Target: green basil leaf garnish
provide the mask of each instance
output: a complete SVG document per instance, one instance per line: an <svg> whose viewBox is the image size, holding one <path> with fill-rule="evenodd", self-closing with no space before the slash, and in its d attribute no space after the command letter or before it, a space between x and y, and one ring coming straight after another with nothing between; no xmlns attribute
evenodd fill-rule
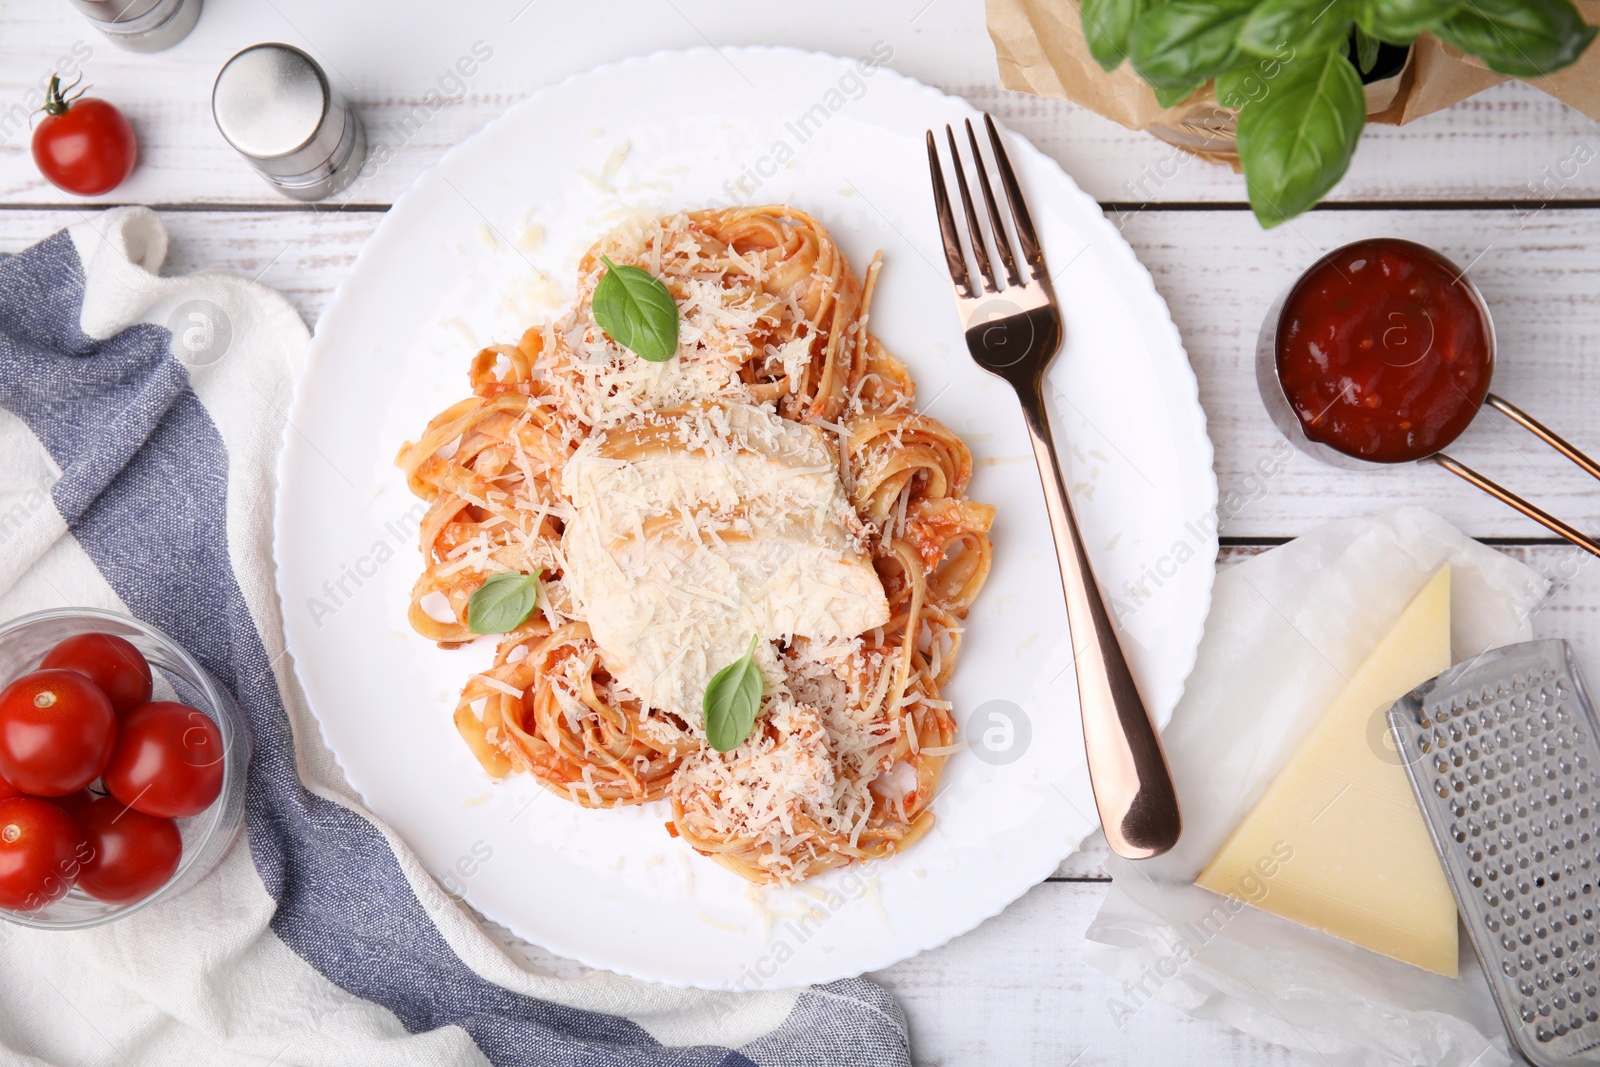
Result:
<svg viewBox="0 0 1600 1067"><path fill-rule="evenodd" d="M1571 0L1473 0L1433 31L1437 37L1467 53L1481 58L1491 70L1515 77L1528 78L1551 73L1573 63L1596 35L1597 27L1587 24Z"/></svg>
<svg viewBox="0 0 1600 1067"><path fill-rule="evenodd" d="M679 312L674 298L664 283L644 270L631 266L616 266L607 257L601 256L607 270L596 286L592 300L594 319L612 340L649 361L662 362L671 358L676 352L679 330Z"/></svg>
<svg viewBox="0 0 1600 1067"><path fill-rule="evenodd" d="M539 569L530 574L504 573L491 576L470 597L468 603L468 629L477 634L494 634L507 633L520 627L532 613L537 604Z"/></svg>
<svg viewBox="0 0 1600 1067"><path fill-rule="evenodd" d="M1127 56L1129 35L1133 25L1147 5L1146 0L1083 0L1080 15L1083 32L1091 54L1098 64L1107 71L1115 70Z"/></svg>
<svg viewBox="0 0 1600 1067"><path fill-rule="evenodd" d="M1241 56L1236 40L1242 22L1255 8L1258 0L1174 0L1143 13L1129 33L1129 56L1139 75L1154 88L1173 91L1199 84L1235 65Z"/></svg>
<svg viewBox="0 0 1600 1067"><path fill-rule="evenodd" d="M754 725L763 694L763 679L754 659L759 636L754 634L744 657L720 670L708 685L703 698L703 710L708 743L718 752L728 752L739 746L749 735Z"/></svg>
<svg viewBox="0 0 1600 1067"><path fill-rule="evenodd" d="M1237 128L1237 148L1246 176L1250 205L1263 227L1272 227L1310 208L1338 182L1348 167L1365 122L1365 94L1355 69L1341 48L1316 55L1301 56L1287 65L1264 97L1247 104L1240 110Z"/></svg>

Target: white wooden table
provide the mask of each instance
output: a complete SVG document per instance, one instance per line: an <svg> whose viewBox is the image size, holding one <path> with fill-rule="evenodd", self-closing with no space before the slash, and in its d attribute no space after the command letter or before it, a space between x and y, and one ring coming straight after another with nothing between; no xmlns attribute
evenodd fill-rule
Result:
<svg viewBox="0 0 1600 1067"><path fill-rule="evenodd" d="M1554 577L1557 591L1536 622L1544 634L1569 637L1592 670L1600 669L1600 565L1435 468L1412 468L1354 476L1298 458L1266 481L1252 473L1278 439L1257 398L1251 366L1256 330L1278 289L1322 250L1364 235L1417 238L1470 267L1495 312L1502 354L1495 387L1591 451L1600 446L1600 165L1570 163L1600 156L1600 127L1529 87L1508 84L1404 129L1369 129L1351 172L1325 207L1273 232L1262 232L1244 205L1241 179L1072 106L1000 91L979 0L809 0L804 4L730 4L713 0L629 0L601 5L558 0L357 3L320 0L212 0L195 34L171 52L142 57L114 50L61 0L0 0L0 250L16 251L93 210L39 179L10 108L77 41L94 48L89 80L128 113L142 139L139 171L104 202L157 206L173 236L169 271L226 268L277 286L314 323L389 203L444 151L537 87L596 64L658 49L765 42L860 56L881 40L893 48L891 66L989 109L1052 155L1107 209L1152 272L1187 342L1210 423L1220 487L1245 501L1223 526L1222 565L1332 518L1409 502L1425 506ZM1291 1053L1151 1003L1119 1029L1106 1002L1120 991L1078 958L1081 935L1107 890L1098 856L1085 852L978 931L874 976L895 991L911 1017L915 1057L922 1064L1291 1063ZM316 55L394 156L334 215L279 199L224 144L211 122L208 92L217 69L235 49L264 39L292 42ZM1508 481L1587 530L1600 529L1600 492L1583 474L1493 416L1486 416L1453 452ZM417 112L446 70L478 40L494 49L461 97ZM555 969L574 966L528 952Z"/></svg>

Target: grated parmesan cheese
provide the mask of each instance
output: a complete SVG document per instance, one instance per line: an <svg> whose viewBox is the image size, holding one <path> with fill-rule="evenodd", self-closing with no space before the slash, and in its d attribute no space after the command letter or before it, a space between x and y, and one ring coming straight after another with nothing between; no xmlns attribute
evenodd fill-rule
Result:
<svg viewBox="0 0 1600 1067"><path fill-rule="evenodd" d="M482 684L513 698L521 699L524 694L522 690L484 674L479 674L474 677Z"/></svg>
<svg viewBox="0 0 1600 1067"><path fill-rule="evenodd" d="M868 557L846 535L847 503L823 433L752 405L718 405L622 426L584 442L567 464L561 478L574 507L563 537L567 583L614 677L651 707L673 712L698 732L704 689L716 671L743 656L753 634L760 636L757 661L768 678L778 675L776 652L769 643L799 636L826 639L851 637L886 622L890 614L881 583ZM608 452L637 453L620 465Z"/></svg>

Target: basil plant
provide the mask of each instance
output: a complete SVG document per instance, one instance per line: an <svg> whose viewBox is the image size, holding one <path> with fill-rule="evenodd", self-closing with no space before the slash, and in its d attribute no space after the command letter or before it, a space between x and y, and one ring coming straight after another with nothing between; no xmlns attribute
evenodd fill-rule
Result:
<svg viewBox="0 0 1600 1067"><path fill-rule="evenodd" d="M1091 54L1108 72L1128 60L1164 106L1173 106L1210 81L1220 105L1238 111L1236 139L1252 209L1264 227L1272 227L1312 207L1341 179L1354 153L1367 114L1361 74L1372 71L1382 45L1408 46L1421 34L1428 33L1506 75L1529 79L1573 64L1597 33L1570 0L1082 0L1082 25Z"/></svg>

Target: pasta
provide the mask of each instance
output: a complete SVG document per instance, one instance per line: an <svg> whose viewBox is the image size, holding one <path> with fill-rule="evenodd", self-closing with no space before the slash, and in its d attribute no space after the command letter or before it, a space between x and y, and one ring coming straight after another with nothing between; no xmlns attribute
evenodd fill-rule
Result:
<svg viewBox="0 0 1600 1067"><path fill-rule="evenodd" d="M569 801L592 808L666 801L670 834L754 883L791 883L834 867L898 854L928 831L941 768L956 746L956 723L941 693L955 666L964 620L990 569L992 508L965 499L972 455L947 427L915 409L911 376L866 328L881 257L859 279L823 226L793 207L772 206L699 211L628 223L606 235L580 260L577 301L564 316L476 354L469 374L473 395L441 412L396 458L413 492L429 504L419 535L424 564L408 609L412 628L447 649L474 639L466 611L473 592L495 573L539 574L539 604L522 626L501 636L492 668L467 680L454 713L456 729L490 776L530 773ZM606 258L641 268L665 282L680 310L679 347L671 360L649 364L607 338L590 309ZM753 733L729 753L710 748L698 709L703 677L724 664L682 634L721 627L737 648L756 628L765 694ZM762 604L739 603L701 619L709 591L700 572L761 589ZM603 599L611 568L627 572L629 596ZM629 627L630 644L607 638Z"/></svg>

